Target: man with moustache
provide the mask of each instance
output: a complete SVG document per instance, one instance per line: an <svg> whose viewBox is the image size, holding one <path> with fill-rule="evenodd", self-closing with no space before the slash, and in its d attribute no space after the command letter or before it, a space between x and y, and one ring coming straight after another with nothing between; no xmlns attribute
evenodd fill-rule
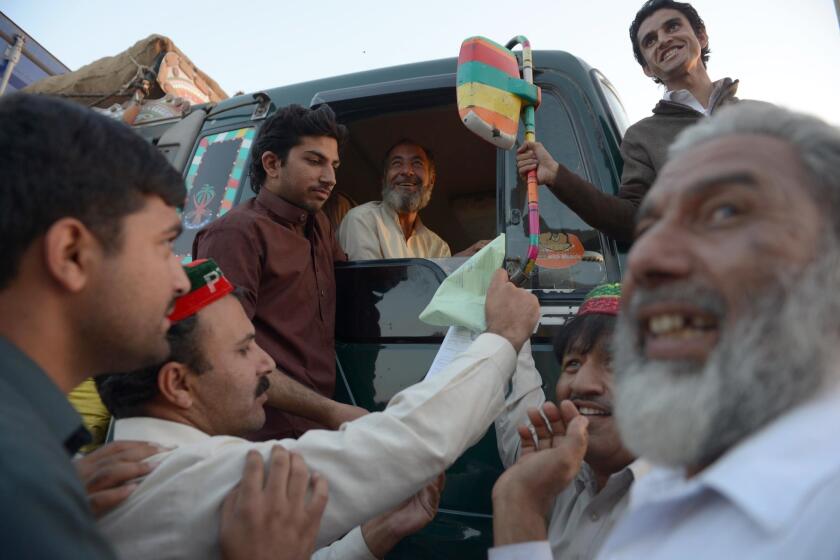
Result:
<svg viewBox="0 0 840 560"><path fill-rule="evenodd" d="M321 210L335 185L335 171L339 164L339 150L346 137L346 128L336 122L334 112L326 105L314 109L292 105L280 109L263 123L251 149L250 180L256 197L238 206L197 233L193 246L193 258L214 258L234 285L243 290L242 304L256 328L257 341L269 354L284 374L277 372L271 376L275 385L283 384L282 400L277 407L268 407L265 426L253 437L259 440L300 436L310 428L335 428L342 422L365 413L363 409L332 402L335 385L335 284L334 263L347 260L328 219Z"/></svg>
<svg viewBox="0 0 840 560"><path fill-rule="evenodd" d="M351 209L342 220L339 230L339 240L350 260L363 260L405 258L435 258L448 257L452 254L447 243L423 224L419 216L419 211L426 207L430 201L436 178L435 162L430 150L407 138L398 141L385 153L382 183L382 201L373 201ZM455 256L471 256L487 244L486 239L475 243Z"/></svg>
<svg viewBox="0 0 840 560"><path fill-rule="evenodd" d="M840 417L836 340L840 332L840 304L833 294L840 279L840 182L835 172L840 166L840 130L819 120L760 103L741 103L683 133L671 148L668 161L639 213L636 242L630 254L624 286L625 303L616 333L616 416L625 445L658 466L632 487L629 509L601 549L600 558L837 558L840 554L835 521L840 511L840 447L835 433ZM564 419L572 423L569 436L558 436L567 456L551 447L533 454L562 473L568 471L582 442L574 410L566 408ZM514 508L534 512L541 506L522 491Z"/></svg>
<svg viewBox="0 0 840 560"><path fill-rule="evenodd" d="M637 13L629 31L634 56L646 75L665 87L665 93L653 110L653 114L629 127L625 133L621 145L623 168L620 187L616 196L608 195L557 161L538 143L524 143L517 155L518 169L523 176L533 169L537 169L539 183L547 186L564 203L589 224L627 246L633 241L634 215L665 162L667 148L682 130L716 111L721 107L736 100L737 81L727 78L712 82L705 67L709 57L709 41L704 22L691 4L672 0L648 0Z"/></svg>
<svg viewBox="0 0 840 560"><path fill-rule="evenodd" d="M613 407L612 338L620 303L621 289L620 284L605 284L595 288L587 294L576 315L560 329L554 342L555 352L561 367L556 389L556 401L570 400L588 420L588 443L585 456L573 481L554 499L549 515L548 538L554 559L593 559L614 524L626 507L629 488L649 468L644 462L636 459L622 444L612 415ZM546 400L540 375L533 367L520 367L515 374L511 393L506 400L506 411L495 423L500 455L506 468L515 463L522 450L532 444L538 428L545 426L539 412Z"/></svg>
<svg viewBox="0 0 840 560"><path fill-rule="evenodd" d="M173 354L163 363L137 372L109 376L100 383L101 398L115 416L115 440L138 439L173 448L155 457L158 467L144 478L128 500L100 520L101 527L124 558L215 558L220 553L216 528L223 496L238 482L248 453L254 450L267 459L277 442L292 453L293 470L307 467L318 474L318 480L329 483L329 498L316 542L322 547L363 523L323 554L331 557L380 557L403 536L419 529L433 517L440 485L428 489L412 503L403 503L446 469L470 446L478 441L504 406L504 391L513 373L518 350L526 343L540 314L537 299L528 292L514 287L503 270L497 271L486 296L487 331L437 376L412 386L395 396L383 412L369 414L343 425L340 430L311 430L298 439L252 443L238 437L253 431L266 419L262 404L274 398L268 378L274 368L273 359L256 344L255 331L239 301L231 293L233 288L212 261L197 260L189 269L193 290L177 302L169 335ZM399 505L392 518L367 520ZM316 480L312 493L320 492Z"/></svg>

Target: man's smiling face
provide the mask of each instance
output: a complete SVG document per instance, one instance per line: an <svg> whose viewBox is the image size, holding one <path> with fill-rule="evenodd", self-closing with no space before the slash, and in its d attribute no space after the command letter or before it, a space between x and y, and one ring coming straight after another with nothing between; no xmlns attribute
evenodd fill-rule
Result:
<svg viewBox="0 0 840 560"><path fill-rule="evenodd" d="M582 415L588 418L588 442L585 460L590 464L614 472L633 460L632 455L623 447L613 416L613 378L610 342L612 333L606 330L595 343L593 347L588 349L581 347L581 339L571 341L561 360L561 373L556 386L557 403L567 399L574 403ZM578 321L586 317L574 319Z"/></svg>
<svg viewBox="0 0 840 560"><path fill-rule="evenodd" d="M708 39L705 33L696 34L687 18L675 9L663 9L655 12L641 23L637 36L638 45L645 60L644 71L647 76L657 78L667 85L669 81L704 68L701 58L701 50L708 45Z"/></svg>
<svg viewBox="0 0 840 560"><path fill-rule="evenodd" d="M733 135L700 145L668 163L640 209L636 241L628 259L629 272L624 285L625 302L637 301L631 308L639 330L638 341L646 357L652 360L685 360L703 363L715 346L725 323L737 320L746 303L783 271L802 268L814 259L823 218L807 186L808 180L793 148L784 141L761 135ZM665 295L677 291L706 293L706 298Z"/></svg>
<svg viewBox="0 0 840 560"><path fill-rule="evenodd" d="M827 352L835 346L836 308L820 298L836 281L839 251L830 242L825 214L817 205L814 186L793 146L784 140L760 134L732 134L698 144L672 158L664 168L639 210L636 241L628 257L628 270L623 283L623 307L615 333L616 418L624 443L636 454L660 463L703 468L736 442L813 393L822 382Z"/></svg>
<svg viewBox="0 0 840 560"><path fill-rule="evenodd" d="M417 212L428 204L434 184L434 170L427 154L421 146L411 143L402 143L392 148L386 159L383 181L383 199L398 212L402 213Z"/></svg>

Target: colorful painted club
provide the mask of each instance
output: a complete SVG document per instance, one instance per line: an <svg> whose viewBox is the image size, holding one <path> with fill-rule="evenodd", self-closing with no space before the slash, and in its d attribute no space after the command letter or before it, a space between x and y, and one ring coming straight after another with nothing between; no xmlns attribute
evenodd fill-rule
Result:
<svg viewBox="0 0 840 560"><path fill-rule="evenodd" d="M507 150L514 148L520 115L525 125L525 141L535 141L535 125L534 112L540 101L541 93L539 88L533 85L533 64L529 40L523 36L517 36L504 47L484 37L477 36L466 39L462 44L458 60L457 77L457 101L460 117L469 130L498 147ZM536 171L532 171L527 175L529 227L529 245L526 263L511 279L519 285L529 278L534 269L539 252L539 213ZM522 78L517 58L511 49L517 45L522 45Z"/></svg>

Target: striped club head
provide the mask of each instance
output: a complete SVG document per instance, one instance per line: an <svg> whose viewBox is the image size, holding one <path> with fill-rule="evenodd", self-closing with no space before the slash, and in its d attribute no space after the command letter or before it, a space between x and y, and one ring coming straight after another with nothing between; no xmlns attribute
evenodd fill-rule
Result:
<svg viewBox="0 0 840 560"><path fill-rule="evenodd" d="M539 100L539 89L521 79L518 60L510 50L484 37L477 36L466 39L462 44L458 60L457 77L457 103L460 116L467 128L485 140L503 149L510 149L514 146L517 134L520 113L524 103L537 104Z"/></svg>

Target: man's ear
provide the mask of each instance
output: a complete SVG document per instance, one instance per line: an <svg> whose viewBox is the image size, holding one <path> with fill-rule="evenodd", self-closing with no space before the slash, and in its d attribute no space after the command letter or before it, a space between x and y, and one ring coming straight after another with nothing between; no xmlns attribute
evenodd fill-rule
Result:
<svg viewBox="0 0 840 560"><path fill-rule="evenodd" d="M701 50L708 47L708 37L706 33L705 29L702 30L696 33L696 36L701 46Z"/></svg>
<svg viewBox="0 0 840 560"><path fill-rule="evenodd" d="M171 361L163 365L159 371L158 378L158 388L162 396L166 401L175 406L184 409L188 409L192 407L193 403L193 393L189 377L192 375L190 368L181 362Z"/></svg>
<svg viewBox="0 0 840 560"><path fill-rule="evenodd" d="M51 277L65 289L74 293L82 291L89 281L93 270L99 267L104 254L102 244L85 225L76 218L66 217L55 221L45 233L43 241L44 259L44 264Z"/></svg>
<svg viewBox="0 0 840 560"><path fill-rule="evenodd" d="M652 78L656 77L647 64L646 64L642 66L644 74L648 77Z"/></svg>
<svg viewBox="0 0 840 560"><path fill-rule="evenodd" d="M261 162L265 172L268 177L275 178L279 177L280 171L279 169L282 165L282 161L276 154L270 151L264 151L261 157Z"/></svg>

